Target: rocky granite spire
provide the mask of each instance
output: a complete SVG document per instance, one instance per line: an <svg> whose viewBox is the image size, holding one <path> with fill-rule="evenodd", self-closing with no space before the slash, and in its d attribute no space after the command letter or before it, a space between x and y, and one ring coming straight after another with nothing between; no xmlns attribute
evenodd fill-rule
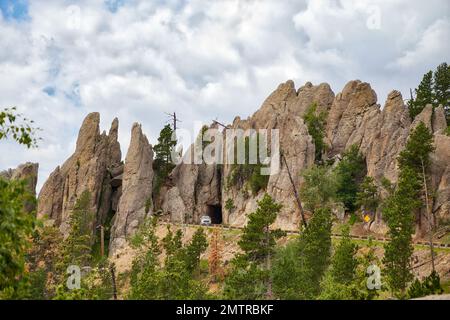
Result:
<svg viewBox="0 0 450 320"><path fill-rule="evenodd" d="M152 167L153 161L153 154L152 147L149 143L147 137L143 134L142 129L140 124L135 123L132 128L130 145L126 156L123 173L122 186L122 194L119 201L117 213L114 218L114 223L111 232L110 254L114 254L117 250L121 248L126 241L136 230L140 223L144 220L146 216L152 214L152 191L153 171Z"/></svg>
<svg viewBox="0 0 450 320"><path fill-rule="evenodd" d="M99 126L100 118L99 113L91 113L84 120L78 136L75 152L61 167L57 167L42 187L38 200L38 217L46 216L54 221L60 228L63 233L67 232L68 219L77 200L84 191L90 192L91 196L90 209L96 217L92 224L103 224L110 209L110 200L108 194L112 193L110 183L110 171L115 167L120 166L120 146L117 140L118 120L114 120L109 136L104 133L100 134Z"/></svg>

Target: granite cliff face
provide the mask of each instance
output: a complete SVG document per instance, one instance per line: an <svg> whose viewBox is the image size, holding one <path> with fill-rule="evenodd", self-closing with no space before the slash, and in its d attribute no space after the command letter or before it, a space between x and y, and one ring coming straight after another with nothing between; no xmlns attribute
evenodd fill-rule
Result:
<svg viewBox="0 0 450 320"><path fill-rule="evenodd" d="M448 145L450 138L442 133L446 127L444 112L442 106L434 110L428 105L412 123L400 92L392 91L388 96L383 108L378 104L376 94L369 84L356 80L348 83L336 96L327 84L314 85L308 83L296 90L292 81L281 84L264 102L258 111L244 121L237 117L230 128L253 129L279 129L281 148L297 188L301 185L300 172L314 163L315 147L303 120L304 115L309 106L315 102L318 106L317 111L327 111L325 140L328 146L325 158L339 157L350 146L356 144L365 158L368 175L373 177L379 182L384 176L395 183L398 175L397 158L405 146L410 133L422 120L434 134L436 150L432 156L431 189L437 191L433 206L434 215L443 221L450 218L449 205L450 201L448 180L450 158ZM226 183L231 173L231 166L226 164L222 166L181 164L174 169L172 176L172 183L162 201L163 211L169 213L172 221L180 222L185 221L198 223L201 215L208 214L211 208L222 215L223 223L235 226L245 225L248 213L254 211L258 201L266 191L277 201L283 203L283 208L276 221L276 225L284 229L297 229L300 222L300 213L294 197L292 185L284 162L280 160L280 170L278 174L271 175L266 189L252 196L241 186L227 188ZM370 226L372 231L385 233L381 214L377 214L375 223ZM233 208L226 208L225 204L229 198L233 203ZM206 197L204 191L199 193L198 190L208 190Z"/></svg>
<svg viewBox="0 0 450 320"><path fill-rule="evenodd" d="M245 225L249 213L255 210L258 201L266 191L277 201L283 204L283 208L276 222L277 226L287 230L296 230L300 222L300 215L286 165L281 159L276 159L280 165L278 173L270 176L265 189L253 195L240 185L227 185L233 168L230 164L180 164L176 166L163 186L157 198L152 198L153 177L153 150L139 124L133 124L130 146L123 165L117 137L118 121L114 120L108 135L99 131L99 114L93 113L86 117L81 128L75 153L51 174L39 195L38 216L48 215L65 232L68 217L78 196L85 190L90 191L92 196L91 210L97 214L95 223L102 224L112 218L111 241L110 246L112 255L118 251L135 231L144 218L158 210L172 222L199 223L202 215L211 215L214 222L237 226ZM436 149L432 156L432 165L430 171L430 188L434 191L433 212L438 222L450 219L450 137L444 134L446 123L443 107L434 109L429 105L412 122L400 92L392 91L388 96L382 109L377 101L377 95L368 83L355 80L348 83L336 96L328 84L313 85L308 83L296 90L292 81L281 84L251 117L244 119L238 117L227 127L237 129L279 129L280 147L297 189L301 186L300 172L314 164L315 146L303 119L308 108L315 102L318 112L327 112L325 134L327 150L323 156L327 159L339 158L346 149L356 144L365 158L367 173L379 182L384 177L396 183L398 173L397 158L405 146L410 132L422 121L433 132ZM382 215L378 214L375 222L369 227L376 232L384 233ZM221 129L215 123L210 129Z"/></svg>
<svg viewBox="0 0 450 320"><path fill-rule="evenodd" d="M111 244L110 246L111 252L115 252L125 244L127 238L133 234L147 215L151 214L153 209L152 198L153 168L152 170L153 154L152 147L149 143L146 136L142 132L141 125L135 123L132 128L130 145L126 157L123 171L122 188L122 192L118 204L118 208L113 220L113 226L111 232Z"/></svg>
<svg viewBox="0 0 450 320"><path fill-rule="evenodd" d="M121 155L120 146L117 140L118 132L118 119L113 120L109 134L101 133L99 129L100 115L96 113L91 113L85 119L80 129L74 154L61 166L56 168L42 187L38 199L38 208L37 213L38 217L46 216L57 224L63 233L67 233L68 219L77 200L84 191L89 191L91 196L90 209L95 215L95 220L92 224L103 224L107 219L112 209L112 200L116 191L111 184L112 177L111 172L121 165Z"/></svg>

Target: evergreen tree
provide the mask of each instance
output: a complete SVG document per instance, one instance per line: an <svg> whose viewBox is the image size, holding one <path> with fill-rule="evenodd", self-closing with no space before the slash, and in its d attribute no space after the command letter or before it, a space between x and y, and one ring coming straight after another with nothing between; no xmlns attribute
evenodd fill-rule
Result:
<svg viewBox="0 0 450 320"><path fill-rule="evenodd" d="M443 63L439 65L434 73L434 85L433 89L435 106L443 105L445 111L447 122L450 126L450 67L447 63Z"/></svg>
<svg viewBox="0 0 450 320"><path fill-rule="evenodd" d="M409 299L417 298L429 295L442 294L443 292L440 281L440 278L436 271L432 271L430 275L424 278L422 282L416 278L409 288L407 295Z"/></svg>
<svg viewBox="0 0 450 320"><path fill-rule="evenodd" d="M433 104L433 72L429 71L424 75L422 80L417 89L415 89L416 97L414 100L409 100L409 113L412 120L424 109L427 104Z"/></svg>
<svg viewBox="0 0 450 320"><path fill-rule="evenodd" d="M269 255L273 253L276 242L276 240L285 234L280 229L270 230L270 226L275 222L276 218L282 207L282 205L277 203L267 194L265 194L262 200L258 201L258 207L255 212L250 213L248 217L248 224L244 227L241 239L238 243L240 247L246 255L249 261L260 263L265 261Z"/></svg>
<svg viewBox="0 0 450 320"><path fill-rule="evenodd" d="M389 229L388 234L390 241L385 244L385 252L383 260L387 282L393 294L401 298L405 298L405 291L409 282L413 278L410 270L411 264L411 257L413 252L412 239L415 224L414 211L422 205L418 194L421 186L420 181L414 170L409 167L404 167L400 172L398 184L396 190L386 199L383 210L385 220Z"/></svg>
<svg viewBox="0 0 450 320"><path fill-rule="evenodd" d="M172 152L177 142L172 140L173 135L174 133L170 125L166 125L161 131L158 139L158 143L153 148L155 154L155 158L153 162L153 168L155 172L156 179L155 180L154 190L155 194L158 194L161 187L174 167L175 167L172 160Z"/></svg>
<svg viewBox="0 0 450 320"><path fill-rule="evenodd" d="M247 224L242 233L241 239L238 243L244 254L236 256L232 263L232 270L226 280L225 287L225 294L228 298L235 299L260 299L270 297L272 293L272 281L270 276L271 262L272 256L274 252L277 239L286 234L279 229L271 230L270 226L275 222L277 215L280 211L282 206L278 204L266 193L262 200L258 201L258 208L249 215Z"/></svg>
<svg viewBox="0 0 450 320"><path fill-rule="evenodd" d="M337 179L338 186L337 187L337 197L345 206L349 211L353 212L356 208L357 195L360 183L361 183L366 173L364 157L360 153L356 145L352 145L343 155L343 157L336 167Z"/></svg>
<svg viewBox="0 0 450 320"><path fill-rule="evenodd" d="M186 268L188 272L192 273L199 269L200 261L200 257L202 253L206 251L208 244L203 228L199 228L195 232L191 241L185 250L185 258Z"/></svg>
<svg viewBox="0 0 450 320"><path fill-rule="evenodd" d="M423 122L420 122L419 124L410 135L404 150L400 154L398 160L400 170L406 167L410 168L417 174L422 174L422 164L426 170L430 164L430 159L429 155L434 151L433 140L433 135Z"/></svg>
<svg viewBox="0 0 450 320"><path fill-rule="evenodd" d="M274 291L276 296L281 299L314 299L320 294L320 284L325 273L329 265L331 250L331 229L332 225L331 214L331 210L325 207L316 209L312 217L307 226L301 234L299 240L291 245L280 251L275 261L273 270L274 286Z"/></svg>
<svg viewBox="0 0 450 320"><path fill-rule="evenodd" d="M370 213L374 214L376 211L380 203L380 197L377 186L375 185L375 181L373 177L366 176L360 186L358 191L356 195L356 205L363 209L364 213Z"/></svg>
<svg viewBox="0 0 450 320"><path fill-rule="evenodd" d="M339 283L344 284L348 284L355 280L354 279L356 275L356 270L358 263L356 258L356 254L358 249L357 245L353 243L350 237L350 229L347 224L343 229L342 233L342 237L337 247L332 259L331 268L331 274L334 280Z"/></svg>
<svg viewBox="0 0 450 320"><path fill-rule="evenodd" d="M156 217L146 221L133 238L132 245L138 253L134 260L131 275L131 290L129 294L129 298L138 300L159 299L165 300L170 299L176 300L181 299L204 299L209 297L206 286L201 280L197 279L200 256L206 249L206 239L202 229L198 229L193 238L188 244L184 245L181 240L183 236L182 230L177 231L174 235L170 229L167 234L160 243L156 233ZM161 244L164 249L165 258L162 264L159 258L161 253Z"/></svg>
<svg viewBox="0 0 450 320"><path fill-rule="evenodd" d="M91 195L89 191L84 191L77 200L75 204L71 215L69 219L69 223L70 229L68 237L64 240L63 249L61 256L61 270L64 274L67 267L72 264L82 266L89 266L92 261L92 242L94 214L90 209L91 199Z"/></svg>

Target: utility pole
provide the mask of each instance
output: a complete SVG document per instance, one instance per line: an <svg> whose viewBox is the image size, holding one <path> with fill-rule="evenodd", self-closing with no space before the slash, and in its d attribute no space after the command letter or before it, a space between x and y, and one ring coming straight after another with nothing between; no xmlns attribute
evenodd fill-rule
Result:
<svg viewBox="0 0 450 320"><path fill-rule="evenodd" d="M181 120L177 119L176 111L175 113L174 111L172 115L171 113L166 113L170 119L171 123L172 121L173 130L176 131L177 129L177 124L178 122L182 122Z"/></svg>
<svg viewBox="0 0 450 320"><path fill-rule="evenodd" d="M298 208L299 209L302 220L302 223L304 227L307 227L307 223L305 217L304 211L298 194L297 189L293 180L287 161L283 153L284 152L281 152L281 156L284 161L284 163L286 167L290 181L292 185L293 190Z"/></svg>

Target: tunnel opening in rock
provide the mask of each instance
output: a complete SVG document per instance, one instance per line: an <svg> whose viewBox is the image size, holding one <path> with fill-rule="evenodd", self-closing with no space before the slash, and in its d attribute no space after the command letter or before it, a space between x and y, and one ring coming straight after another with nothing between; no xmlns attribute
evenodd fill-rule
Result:
<svg viewBox="0 0 450 320"><path fill-rule="evenodd" d="M208 205L207 208L207 214L211 219L211 223L214 224L222 224L222 207L219 205Z"/></svg>

